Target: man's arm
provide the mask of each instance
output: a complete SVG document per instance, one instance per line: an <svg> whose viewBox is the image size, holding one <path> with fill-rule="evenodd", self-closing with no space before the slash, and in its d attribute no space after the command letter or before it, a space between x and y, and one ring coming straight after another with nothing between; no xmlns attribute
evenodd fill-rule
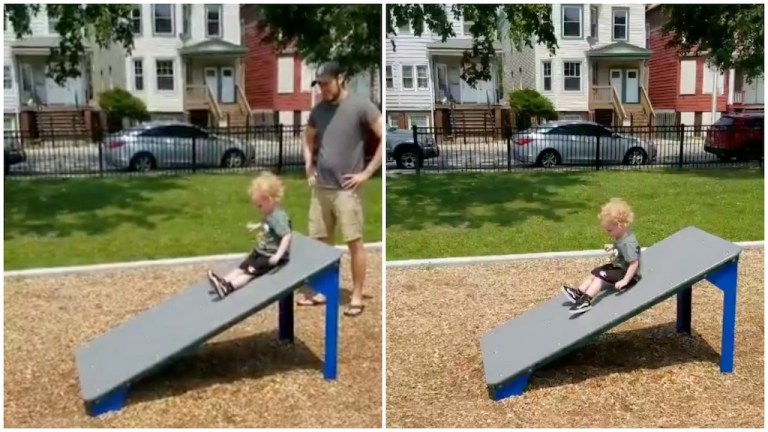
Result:
<svg viewBox="0 0 768 432"><path fill-rule="evenodd" d="M382 163L383 154L381 142L382 142L382 115L379 113L371 123L370 121L370 126L378 143L377 148L371 160L368 164L365 170L368 175L371 176L381 167Z"/></svg>
<svg viewBox="0 0 768 432"><path fill-rule="evenodd" d="M307 125L305 129L304 140L304 157L305 165L308 171L311 166L314 170L314 154L316 142L316 138L317 132L313 125Z"/></svg>

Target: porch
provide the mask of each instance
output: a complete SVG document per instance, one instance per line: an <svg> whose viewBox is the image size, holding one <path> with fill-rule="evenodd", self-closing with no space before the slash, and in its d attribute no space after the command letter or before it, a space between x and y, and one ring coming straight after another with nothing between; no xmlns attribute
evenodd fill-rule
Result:
<svg viewBox="0 0 768 432"><path fill-rule="evenodd" d="M588 51L587 56L589 62L591 82L589 97L589 108L598 122L608 125L625 125L648 126L653 119L654 113L647 91L649 72L647 61L651 54L649 50L623 42L619 42Z"/></svg>
<svg viewBox="0 0 768 432"><path fill-rule="evenodd" d="M183 47L179 51L182 58L185 77L184 108L193 122L223 126L241 126L247 123L251 110L243 89L244 82L242 60L247 51L244 47L217 39L212 39Z"/></svg>
<svg viewBox="0 0 768 432"><path fill-rule="evenodd" d="M491 60L491 80L485 81L477 81L473 87L461 79L461 61L465 51L472 49L472 41L468 39L450 39L445 42L434 42L427 45L429 60L429 69L432 73L433 91L436 107L448 108L452 105L456 107L463 105L477 106L482 104L486 110L488 105L498 105L503 97L501 91L498 63L502 52L500 43L496 42L494 44L498 57Z"/></svg>
<svg viewBox="0 0 768 432"><path fill-rule="evenodd" d="M751 111L764 109L764 93L765 93L763 77L755 78L751 83L747 83L746 77L738 69L734 75L734 88L732 108L738 111Z"/></svg>

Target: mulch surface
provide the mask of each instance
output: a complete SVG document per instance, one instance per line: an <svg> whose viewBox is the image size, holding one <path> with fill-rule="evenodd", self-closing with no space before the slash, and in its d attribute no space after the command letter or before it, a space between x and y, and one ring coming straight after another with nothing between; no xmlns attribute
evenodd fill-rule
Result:
<svg viewBox="0 0 768 432"><path fill-rule="evenodd" d="M5 278L5 384L4 413L5 427L171 427L175 428L216 427L284 428L288 427L339 428L381 427L382 410L381 289L381 254L372 251L369 255L365 312L354 319L340 315L338 382L325 381L321 373L324 348L324 307L296 307L295 318L296 343L292 346L277 344L277 305L272 305L209 341L194 355L182 358L132 387L127 406L121 411L96 419L87 416L81 399L74 354L78 347L187 287L202 277L207 266L197 265L47 277ZM348 302L351 281L349 261L345 255L342 268L344 303Z"/></svg>
<svg viewBox="0 0 768 432"><path fill-rule="evenodd" d="M693 289L693 336L675 334L676 301L674 297L619 325L588 346L566 355L555 363L535 372L524 396L493 403L486 390L480 342L482 336L512 318L561 293L558 287L565 282L578 284L589 270L603 261L598 259L533 261L510 264L387 270L387 427L455 428L612 427L689 427L762 428L764 424L764 255L762 249L743 251L740 265L734 374L724 375L719 372L722 314L722 291L703 281ZM537 329L531 329L531 338L537 337Z"/></svg>

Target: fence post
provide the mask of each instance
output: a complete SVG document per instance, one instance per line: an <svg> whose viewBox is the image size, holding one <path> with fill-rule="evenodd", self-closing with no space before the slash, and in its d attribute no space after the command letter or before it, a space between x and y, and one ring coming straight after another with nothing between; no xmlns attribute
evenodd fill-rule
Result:
<svg viewBox="0 0 768 432"><path fill-rule="evenodd" d="M193 137L192 140L192 172L194 173L196 172L197 164L197 155L196 148L197 138Z"/></svg>
<svg viewBox="0 0 768 432"><path fill-rule="evenodd" d="M283 124L281 123L276 126L278 129L278 164L277 171L278 169L278 174L282 173L283 165L284 151Z"/></svg>
<svg viewBox="0 0 768 432"><path fill-rule="evenodd" d="M419 145L418 140L417 125L412 125L413 136L414 144L415 145L417 150L416 157L417 158L416 163L416 172L417 176L420 175L421 167L421 148Z"/></svg>
<svg viewBox="0 0 768 432"><path fill-rule="evenodd" d="M600 169L601 162L600 158L601 140L599 134L596 138L596 147L595 164L596 170L599 171Z"/></svg>
<svg viewBox="0 0 768 432"><path fill-rule="evenodd" d="M679 141L679 159L678 164L679 168L683 168L684 148L685 126L684 124L680 124L678 133Z"/></svg>
<svg viewBox="0 0 768 432"><path fill-rule="evenodd" d="M511 140L512 130L511 125L508 125L504 128L506 137L507 161L507 171L511 173L512 167L512 147Z"/></svg>

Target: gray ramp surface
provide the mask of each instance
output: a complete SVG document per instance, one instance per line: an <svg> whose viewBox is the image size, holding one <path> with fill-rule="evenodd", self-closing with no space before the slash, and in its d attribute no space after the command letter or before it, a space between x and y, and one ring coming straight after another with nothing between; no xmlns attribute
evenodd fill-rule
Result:
<svg viewBox="0 0 768 432"><path fill-rule="evenodd" d="M142 313L83 346L77 351L76 358L82 396L85 401L92 401L139 377L144 373L173 356L216 335L275 301L284 294L295 288L319 270L329 267L342 257L343 251L294 233L290 262L275 272L261 277L222 300L215 295L205 275L201 274L198 282L186 290ZM239 264L239 260L215 267L219 274L224 275Z"/></svg>
<svg viewBox="0 0 768 432"><path fill-rule="evenodd" d="M571 303L557 286L545 287L552 290L553 298L537 307L516 317L487 334L481 340L486 380L490 387L503 385L537 368L563 351L573 347L583 340L600 333L639 313L699 280L710 271L738 257L741 247L693 227L687 227L643 251L641 264L643 279L636 285L622 294L603 293L591 310L579 315L568 314ZM588 274L591 268L584 268L584 276Z"/></svg>

